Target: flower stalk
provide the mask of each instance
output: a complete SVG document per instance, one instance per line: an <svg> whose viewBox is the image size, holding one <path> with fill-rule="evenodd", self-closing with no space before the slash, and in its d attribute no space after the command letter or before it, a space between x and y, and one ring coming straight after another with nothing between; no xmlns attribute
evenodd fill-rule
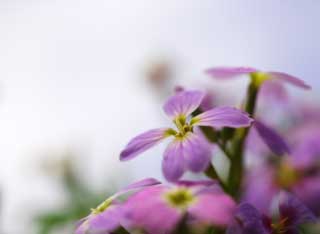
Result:
<svg viewBox="0 0 320 234"><path fill-rule="evenodd" d="M228 181L228 186L230 194L236 198L240 197L240 189L242 181L243 176L244 160L244 150L245 142L250 128L241 128L237 129L234 135L231 151L232 151L232 157L230 157L230 167ZM251 73L251 81L248 87L247 92L247 97L244 109L253 119L256 107L257 99L259 88L262 82L263 82L259 73Z"/></svg>

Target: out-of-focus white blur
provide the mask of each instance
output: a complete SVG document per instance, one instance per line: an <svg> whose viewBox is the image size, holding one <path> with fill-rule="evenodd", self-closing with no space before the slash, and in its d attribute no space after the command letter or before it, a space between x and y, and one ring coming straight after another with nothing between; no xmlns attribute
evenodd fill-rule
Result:
<svg viewBox="0 0 320 234"><path fill-rule="evenodd" d="M1 0L0 5L0 187L2 195L1 227L5 233L14 234L31 232L29 226L31 214L44 207L53 207L63 200L61 189L56 181L43 176L39 166L41 162L61 155L62 151L70 149L79 153L79 166L89 184L103 186L122 175L129 176L128 181L146 176L161 177L160 168L162 145L125 164L118 162L118 153L131 137L142 131L166 124L160 101L145 84L144 67L153 58L163 57L173 61L177 67L176 74L181 84L188 84L191 88L196 82L204 83L210 80L202 73L205 68L215 65L246 65L268 70L276 70L288 72L304 79L315 88L313 92L319 89L320 30L317 24L320 19L320 1L217 1L209 0L195 1L161 0L114 1L108 0ZM313 96L299 91L298 95Z"/></svg>

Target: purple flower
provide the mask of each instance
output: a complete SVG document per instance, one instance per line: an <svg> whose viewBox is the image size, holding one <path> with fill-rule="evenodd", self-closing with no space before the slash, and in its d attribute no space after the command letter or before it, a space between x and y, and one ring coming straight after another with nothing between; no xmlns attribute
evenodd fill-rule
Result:
<svg viewBox="0 0 320 234"><path fill-rule="evenodd" d="M268 71L270 72L264 72L260 71L257 69L249 67L215 67L206 70L206 73L215 78L221 79L225 79L234 78L243 75L251 74L256 75L257 78L258 76L258 81L259 83L267 80L275 80L283 82L286 82L298 87L305 89L311 89L311 87L298 78L288 74L280 72Z"/></svg>
<svg viewBox="0 0 320 234"><path fill-rule="evenodd" d="M311 211L300 201L289 193L282 193L280 198L279 205L279 219L276 221L272 221L271 217L266 216L258 211L255 207L248 203L244 203L239 206L237 211L233 222L229 227L226 234L270 234L274 233L291 234L299 233L299 225L315 221L315 217Z"/></svg>
<svg viewBox="0 0 320 234"><path fill-rule="evenodd" d="M133 196L129 198L124 208L124 212L126 220L126 226L131 230L137 229L156 234L169 233L174 230L181 221L186 218L187 223L194 223L211 225L223 227L229 224L236 206L236 204L231 197L222 192L213 181L193 182L184 181L172 186L160 185L144 189Z"/></svg>
<svg viewBox="0 0 320 234"><path fill-rule="evenodd" d="M107 199L96 208L92 210L91 214L85 218L80 221L78 225L75 234L107 234L115 230L121 226L121 220L123 216L122 204L117 201L117 197L126 193L132 191L138 190L143 188L160 184L160 182L152 178L149 178L136 182L124 188L117 193Z"/></svg>
<svg viewBox="0 0 320 234"><path fill-rule="evenodd" d="M227 127L239 128L240 127L248 127L252 121L248 114L240 110L230 107L219 107L211 109L193 117L190 115L200 106L205 94L199 91L181 91L167 100L163 107L164 111L173 121L177 130L170 128L161 128L150 130L137 136L130 141L124 150L120 153L120 161L129 160L155 145L167 137L174 137L173 141L168 146L165 151L162 166L163 173L166 179L170 181L175 181L180 178L187 169L193 172L200 172L206 169L211 159L211 151L208 143L201 134L194 129L199 126L208 126L216 128Z"/></svg>
<svg viewBox="0 0 320 234"><path fill-rule="evenodd" d="M299 135L292 146L292 152L291 154L281 158L276 164L268 164L255 168L247 173L245 183L245 189L243 199L245 201L253 204L261 211L266 212L270 209L270 205L277 194L283 189L289 190L308 206L312 211L318 215L320 215L320 206L318 200L320 193L320 168L319 164L320 160L320 138L319 129L315 126L310 129L305 129L296 133Z"/></svg>

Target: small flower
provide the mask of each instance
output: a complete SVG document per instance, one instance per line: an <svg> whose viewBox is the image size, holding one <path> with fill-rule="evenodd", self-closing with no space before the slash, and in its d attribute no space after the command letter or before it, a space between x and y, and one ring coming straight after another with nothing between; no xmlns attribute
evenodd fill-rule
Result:
<svg viewBox="0 0 320 234"><path fill-rule="evenodd" d="M159 184L160 182L152 178L148 178L134 183L124 188L117 193L107 199L96 208L92 210L91 214L85 218L80 221L75 232L77 234L106 234L110 233L115 230L121 226L121 220L123 216L122 208L122 204L116 200L119 196L129 192L141 189L145 187L152 186Z"/></svg>
<svg viewBox="0 0 320 234"><path fill-rule="evenodd" d="M254 204L257 209L264 212L269 210L272 202L279 192L283 189L289 190L296 196L316 214L320 216L320 205L318 201L320 194L320 157L320 138L319 129L316 125L309 129L304 129L295 133L291 133L291 138L296 138L291 147L291 151L290 155L286 155L278 160L277 163L266 163L258 167L252 169L247 173L245 183L243 200L250 203Z"/></svg>
<svg viewBox="0 0 320 234"><path fill-rule="evenodd" d="M299 225L312 222L315 222L316 219L312 212L300 201L289 193L282 193L280 198L279 205L279 217L277 221L272 221L271 217L266 216L260 213L255 207L248 203L244 203L238 206L238 210L235 216L234 221L227 230L227 234L270 234L277 233L286 234L299 233Z"/></svg>
<svg viewBox="0 0 320 234"><path fill-rule="evenodd" d="M221 191L214 182L210 181L191 182L183 181L173 186L161 185L147 188L137 193L129 199L124 207L124 212L127 222L128 227L132 230L136 229L145 231L149 233L171 233L183 219L192 220L193 225L196 223L224 227L228 225L232 218L236 205L232 198Z"/></svg>
<svg viewBox="0 0 320 234"><path fill-rule="evenodd" d="M121 153L120 158L122 161L131 159L155 145L167 137L174 137L173 141L169 144L164 153L164 159L162 165L163 174L167 180L174 181L178 179L183 175L184 171L188 169L194 172L200 172L206 169L210 161L211 155L211 151L208 143L200 133L194 130L199 126L208 126L216 128L227 127L239 128L240 127L248 127L253 120L244 112L231 107L221 107L213 108L194 117L190 115L200 106L205 94L199 91L181 91L168 99L163 108L165 113L172 119L177 129L167 128L160 128L147 131L132 139Z"/></svg>
<svg viewBox="0 0 320 234"><path fill-rule="evenodd" d="M215 67L213 68L207 69L205 72L211 76L215 78L222 79L226 79L238 77L238 76L250 74L256 78L257 84L260 84L267 80L275 80L283 82L286 82L298 87L305 89L311 89L311 87L301 80L300 79L288 74L280 72L268 71L270 72L264 72L260 71L257 69L249 67Z"/></svg>

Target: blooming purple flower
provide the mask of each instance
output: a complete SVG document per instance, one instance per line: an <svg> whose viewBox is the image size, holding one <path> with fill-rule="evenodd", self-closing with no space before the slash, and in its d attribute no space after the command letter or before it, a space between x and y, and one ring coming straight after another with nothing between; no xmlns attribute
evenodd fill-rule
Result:
<svg viewBox="0 0 320 234"><path fill-rule="evenodd" d="M257 69L249 67L215 67L206 70L206 73L215 78L221 79L225 79L234 78L242 75L253 74L258 75L259 77L259 81L262 82L268 80L277 80L282 82L286 82L298 87L305 89L309 89L312 88L303 81L298 78L288 74L280 72L276 72L272 71L264 72L260 71Z"/></svg>
<svg viewBox="0 0 320 234"><path fill-rule="evenodd" d="M174 137L173 141L168 146L165 151L162 166L163 173L166 179L170 181L174 181L178 179L183 175L184 171L188 169L194 172L200 172L206 169L210 161L211 153L208 143L203 136L194 129L199 126L208 126L216 128L227 127L239 128L240 127L248 127L252 121L248 114L240 110L230 107L219 107L211 109L193 117L190 115L200 106L205 94L200 91L181 91L167 100L163 107L164 111L173 121L177 129L167 128L160 128L147 131L132 139L121 153L120 158L122 161L131 159L155 145L167 137Z"/></svg>
<svg viewBox="0 0 320 234"><path fill-rule="evenodd" d="M272 222L271 218L259 212L255 207L248 203L244 203L238 206L238 210L235 216L234 221L227 230L227 234L271 234L275 233L288 234L294 234L299 233L298 231L299 225L315 221L315 217L311 211L300 201L289 193L282 193L280 198L279 205L279 213L280 217L276 222Z"/></svg>
<svg viewBox="0 0 320 234"><path fill-rule="evenodd" d="M315 214L320 215L320 204L317 200L320 195L320 135L319 126L314 124L301 128L299 127L297 131L290 131L291 139L295 139L291 143L291 153L282 158L275 164L264 164L247 172L244 189L245 188L243 200L254 204L256 208L265 212L269 209L274 197L278 194L281 189L286 189L290 191L294 194L310 208Z"/></svg>
<svg viewBox="0 0 320 234"><path fill-rule="evenodd" d="M119 196L124 194L128 192L138 190L143 188L160 184L160 182L152 178L148 178L134 183L124 188L117 193L107 199L96 208L92 210L91 214L85 218L80 221L76 230L75 234L107 234L115 230L121 226L121 220L123 216L122 205L116 200Z"/></svg>
<svg viewBox="0 0 320 234"><path fill-rule="evenodd" d="M186 181L182 181L173 186L160 185L144 189L133 196L129 198L124 208L125 219L127 220L126 225L131 230L137 229L145 231L149 233L160 234L172 232L182 220L186 218L187 224L189 220L193 223L212 225L222 227L228 225L233 215L236 205L232 198L221 191L214 182L210 181L190 182Z"/></svg>

